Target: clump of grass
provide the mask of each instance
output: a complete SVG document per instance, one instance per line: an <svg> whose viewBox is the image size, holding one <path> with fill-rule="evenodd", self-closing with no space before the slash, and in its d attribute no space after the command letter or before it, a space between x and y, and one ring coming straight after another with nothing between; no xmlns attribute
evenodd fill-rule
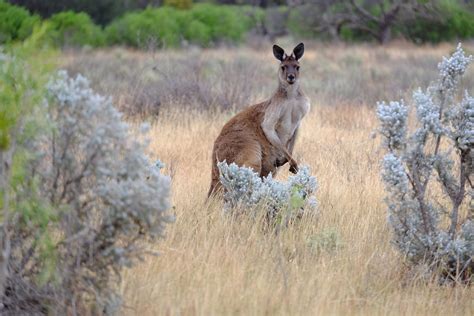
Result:
<svg viewBox="0 0 474 316"><path fill-rule="evenodd" d="M341 249L344 244L336 228L332 227L315 234L310 237L308 241L308 246L311 252L318 254L320 254L324 252L333 253Z"/></svg>

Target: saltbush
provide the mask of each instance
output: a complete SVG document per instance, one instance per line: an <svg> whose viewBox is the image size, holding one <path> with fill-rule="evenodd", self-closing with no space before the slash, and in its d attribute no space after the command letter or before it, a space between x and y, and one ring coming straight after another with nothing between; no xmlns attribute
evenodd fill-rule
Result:
<svg viewBox="0 0 474 316"><path fill-rule="evenodd" d="M77 13L70 11L62 12L54 15L49 19L45 21L46 25L45 30L45 39L50 41L55 45L62 47L78 47L86 45L96 47L104 44L104 37L102 29L94 23L86 13Z"/></svg>
<svg viewBox="0 0 474 316"><path fill-rule="evenodd" d="M379 103L377 113L381 123L380 131L384 138L384 145L388 152L383 160L382 177L386 187L389 218L389 223L394 234L393 242L414 266L425 265L432 272L443 280L470 282L474 274L474 211L473 204L474 192L471 180L474 169L474 98L465 92L463 96L458 96L457 91L460 80L473 58L465 55L460 45L455 52L438 65L439 73L438 80L425 90L419 89L413 93L414 108L416 112L416 125L414 131L410 131L408 121L410 109L403 100L399 102Z"/></svg>
<svg viewBox="0 0 474 316"><path fill-rule="evenodd" d="M31 15L27 10L21 7L15 6L7 3L2 0L0 0L0 44L9 43L7 42L18 40L24 40L32 33L34 25L39 24L39 17L35 15Z"/></svg>
<svg viewBox="0 0 474 316"><path fill-rule="evenodd" d="M209 4L201 4L195 6L190 10L191 20L196 20L201 22L209 27L212 40L215 41L221 41L238 42L242 40L244 35L248 30L246 28L246 23L248 26L248 20L247 23L245 17L237 7L225 6L217 6Z"/></svg>
<svg viewBox="0 0 474 316"><path fill-rule="evenodd" d="M71 78L64 72L59 73L45 86L35 78L32 66L26 64L17 56L0 53L0 99L10 107L0 107L0 118L7 118L8 124L0 124L0 133L8 136L0 148L0 201L1 207L0 252L0 314L33 315L42 314L65 315L115 313L122 300L117 292L121 269L132 266L150 252L144 248L143 241L153 241L163 236L165 225L173 219L168 215L170 178L160 174L159 169L152 167L145 155L146 144L132 139L129 126L124 122L109 98L98 95L90 88L88 80L81 76Z"/></svg>
<svg viewBox="0 0 474 316"><path fill-rule="evenodd" d="M264 210L266 218L270 220L274 223L285 224L289 221L302 215L302 212L306 209L315 210L317 203L314 195L317 188L317 182L315 177L311 176L309 168L306 166L301 167L298 173L289 177L287 182L281 182L274 179L271 174L263 179L250 168L244 167L240 167L234 163L228 164L224 161L217 163L220 174L220 181L225 190L224 197L225 205L225 211L232 212L243 209L249 213Z"/></svg>

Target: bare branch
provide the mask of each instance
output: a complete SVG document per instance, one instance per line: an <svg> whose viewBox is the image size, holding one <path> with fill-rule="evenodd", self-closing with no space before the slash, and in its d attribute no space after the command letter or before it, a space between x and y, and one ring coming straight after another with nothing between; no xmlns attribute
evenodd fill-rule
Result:
<svg viewBox="0 0 474 316"><path fill-rule="evenodd" d="M381 21L376 17L371 14L362 7L357 4L355 0L350 0L350 3L357 13L359 13L361 17L367 20L372 21L378 23Z"/></svg>

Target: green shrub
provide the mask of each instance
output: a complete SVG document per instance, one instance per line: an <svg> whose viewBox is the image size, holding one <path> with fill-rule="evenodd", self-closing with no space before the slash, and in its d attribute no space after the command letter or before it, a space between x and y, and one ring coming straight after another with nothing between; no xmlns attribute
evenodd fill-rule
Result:
<svg viewBox="0 0 474 316"><path fill-rule="evenodd" d="M85 13L77 13L70 11L66 11L54 15L46 21L46 29L45 34L46 40L50 40L55 45L62 47L75 47L87 45L94 46L94 47L103 45L104 41L104 36L101 28L93 23L89 16Z"/></svg>
<svg viewBox="0 0 474 316"><path fill-rule="evenodd" d="M12 5L0 0L0 44L8 43L8 42L16 40L23 40L29 36L32 32L34 25L38 23L40 19L35 15L31 15L26 9Z"/></svg>
<svg viewBox="0 0 474 316"><path fill-rule="evenodd" d="M186 23L184 30L184 37L192 43L198 44L202 46L207 46L210 44L212 36L211 33L211 29L205 24L197 20L193 20L189 23Z"/></svg>
<svg viewBox="0 0 474 316"><path fill-rule="evenodd" d="M241 15L241 22L244 26L247 31L253 29L258 29L262 28L265 22L266 14L265 10L259 7L248 5L241 5L243 6L234 7L239 10L239 15Z"/></svg>
<svg viewBox="0 0 474 316"><path fill-rule="evenodd" d="M238 42L242 40L244 36L257 22L241 8L232 6L218 6L210 4L196 4L189 10L183 11L171 7L151 8L136 12L129 13L114 21L105 30L108 44L118 44L136 47L145 47L150 40L155 41L159 47L176 47L183 40L202 46L208 46L219 41Z"/></svg>
<svg viewBox="0 0 474 316"><path fill-rule="evenodd" d="M149 8L139 12L135 12L126 14L122 17L112 22L105 30L108 44L120 44L137 47L142 47L146 46L147 42L154 39L160 47L167 46L178 46L181 34L178 18L179 13L175 8L165 7L166 8L155 9Z"/></svg>
<svg viewBox="0 0 474 316"><path fill-rule="evenodd" d="M462 39L474 37L474 13L465 7L457 1L451 0L445 0L440 3L438 10L442 18L438 19L420 18L400 27L400 30L403 35L415 42L428 42L437 43L443 41L449 41L455 39Z"/></svg>
<svg viewBox="0 0 474 316"><path fill-rule="evenodd" d="M241 22L246 19L240 10L238 8L229 6L219 6L208 4L199 4L194 6L190 12L192 20L197 20L208 26L210 29L212 41L220 41L222 40L232 42L240 42L248 29L246 29L246 23Z"/></svg>

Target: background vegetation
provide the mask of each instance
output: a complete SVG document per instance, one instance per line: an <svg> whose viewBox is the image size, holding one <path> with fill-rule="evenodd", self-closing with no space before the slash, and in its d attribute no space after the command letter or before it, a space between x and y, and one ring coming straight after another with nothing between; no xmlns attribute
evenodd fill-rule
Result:
<svg viewBox="0 0 474 316"><path fill-rule="evenodd" d="M435 0L431 1L411 0L379 0L375 1L361 0L307 0L299 2L235 2L229 1L208 3L204 2L194 3L190 0L146 1L112 1L108 0L86 1L10 1L0 0L0 16L4 17L0 23L0 43L24 39L31 34L34 26L44 22L49 26L46 36L52 43L60 47L118 45L146 48L151 47L173 47L195 45L206 47L223 43L236 44L253 36L265 37L272 40L277 36L289 34L301 38L340 41L376 41L384 44L395 38L404 38L417 43L465 39L474 37L474 4L460 0Z"/></svg>

